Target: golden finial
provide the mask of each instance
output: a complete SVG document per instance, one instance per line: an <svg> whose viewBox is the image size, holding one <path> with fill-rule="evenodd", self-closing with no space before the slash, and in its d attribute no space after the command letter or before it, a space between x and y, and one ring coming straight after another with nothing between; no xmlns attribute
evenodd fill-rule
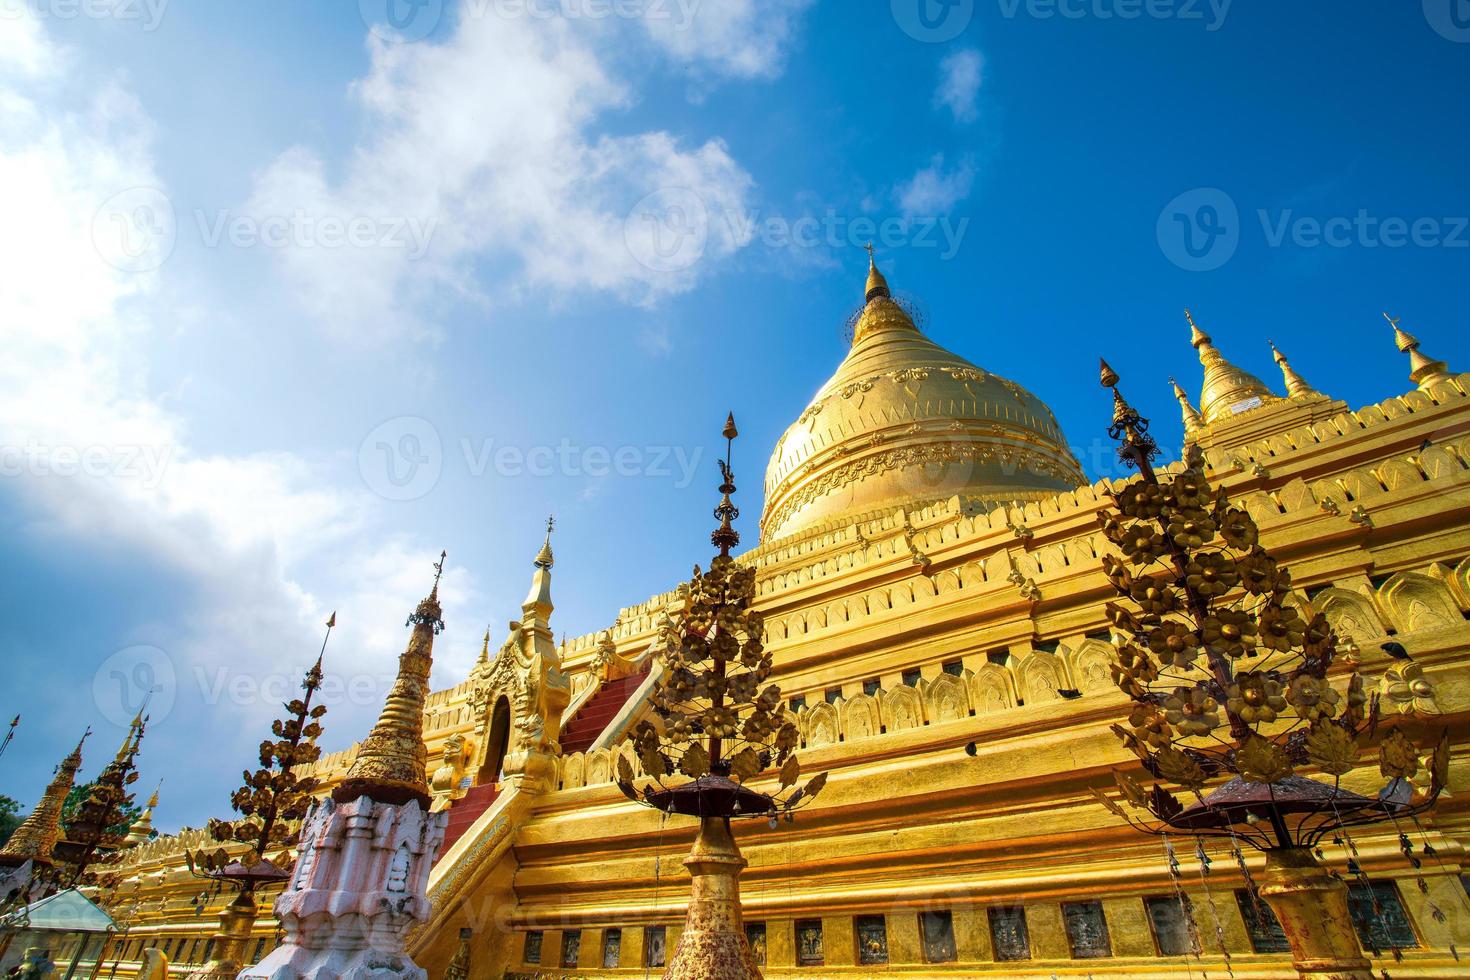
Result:
<svg viewBox="0 0 1470 980"><path fill-rule="evenodd" d="M489 661L489 648L491 633L490 628L487 624L484 634L482 644L482 649L479 655L478 664L487 664Z"/></svg>
<svg viewBox="0 0 1470 980"><path fill-rule="evenodd" d="M152 838L153 824L152 826L153 810L158 806L162 780L160 780L142 812L129 828L124 842L126 846L133 846L147 842Z"/></svg>
<svg viewBox="0 0 1470 980"><path fill-rule="evenodd" d="M552 533L555 527L555 515L548 517L546 528L546 535L544 544L533 563L536 567L548 569L553 568L554 560L550 542Z"/></svg>
<svg viewBox="0 0 1470 980"><path fill-rule="evenodd" d="M382 804L401 804L415 799L427 810L429 798L426 780L427 754L423 738L424 705L428 694L434 636L444 628L437 591L447 557L446 550L435 565L434 587L407 621L413 628L405 653L400 656L397 676L376 724L363 742L343 782L333 792L333 799L342 804L366 796Z"/></svg>
<svg viewBox="0 0 1470 980"><path fill-rule="evenodd" d="M1202 423L1201 416L1191 403L1186 393L1171 376L1168 381L1172 387L1174 395L1180 403L1184 427L1187 433L1198 429Z"/></svg>
<svg viewBox="0 0 1470 980"><path fill-rule="evenodd" d="M739 543L740 536L733 526L733 522L739 515L739 510L733 503L731 495L736 491L732 467L733 441L739 434L731 411L722 430L722 435L727 441L727 454L724 460L718 461L722 475L722 483L719 488L722 498L713 515L720 519L720 524L711 536L711 543L719 548L722 557L728 557L732 548Z"/></svg>
<svg viewBox="0 0 1470 980"><path fill-rule="evenodd" d="M1191 310L1186 307L1184 314L1192 333L1191 340L1191 345L1198 349L1205 345L1210 345L1212 341L1209 335L1199 328L1194 319Z"/></svg>
<svg viewBox="0 0 1470 980"><path fill-rule="evenodd" d="M1273 353L1273 358L1280 369L1282 373L1288 397L1293 398L1304 397L1319 394L1290 365L1287 358L1276 346L1273 342L1267 341Z"/></svg>
<svg viewBox="0 0 1470 980"><path fill-rule="evenodd" d="M870 302L877 296L887 297L891 298L891 293L886 279L876 266L874 248L870 241L865 247L869 255L870 265L865 291L865 301Z"/></svg>
<svg viewBox="0 0 1470 980"><path fill-rule="evenodd" d="M1432 358L1420 351L1420 342L1415 336L1400 328L1402 317L1393 317L1385 311L1382 315L1394 329L1396 345L1400 352L1409 354L1411 363L1410 379L1421 389L1426 389L1450 380L1452 376L1446 363Z"/></svg>
<svg viewBox="0 0 1470 980"><path fill-rule="evenodd" d="M1185 309L1185 317L1191 329L1191 344L1197 351L1204 373L1199 409L1203 424L1212 424L1278 399L1259 378L1228 361L1215 346L1210 335L1198 326L1190 310Z"/></svg>
<svg viewBox="0 0 1470 980"><path fill-rule="evenodd" d="M82 747L92 730L88 727L73 751L64 758L36 807L15 830L0 852L0 867L17 867L29 861L36 865L52 865L52 853L62 834L61 819L63 806L82 763Z"/></svg>

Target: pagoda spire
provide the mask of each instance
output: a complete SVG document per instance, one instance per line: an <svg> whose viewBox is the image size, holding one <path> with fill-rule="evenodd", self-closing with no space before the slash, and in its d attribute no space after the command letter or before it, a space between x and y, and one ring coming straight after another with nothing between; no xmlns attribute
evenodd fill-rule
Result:
<svg viewBox="0 0 1470 980"><path fill-rule="evenodd" d="M1185 317L1191 329L1191 344L1195 347L1204 370L1204 377L1199 409L1205 423L1213 423L1277 399L1260 379L1229 362L1214 345L1211 337L1197 325L1190 311L1186 308Z"/></svg>
<svg viewBox="0 0 1470 980"><path fill-rule="evenodd" d="M871 302L874 298L879 296L891 299L891 293L886 279L876 266L873 244L869 243L866 247L870 261L869 270L865 290L865 302Z"/></svg>
<svg viewBox="0 0 1470 980"><path fill-rule="evenodd" d="M62 834L61 820L62 808L82 762L82 746L92 731L88 728L74 750L62 760L37 806L12 834L0 852L0 866L17 867L29 861L36 865L50 866L53 862L52 853Z"/></svg>
<svg viewBox="0 0 1470 980"><path fill-rule="evenodd" d="M524 627L531 628L540 627L549 629L550 616L554 608L551 596L551 570L554 564L551 542L551 536L555 526L555 519L553 515L547 519L545 543L533 562L535 570L529 592L522 606Z"/></svg>
<svg viewBox="0 0 1470 980"><path fill-rule="evenodd" d="M1409 354L1411 365L1410 379L1421 389L1426 389L1451 380L1452 375L1445 361L1434 360L1420 351L1420 341L1413 335L1400 328L1402 317L1392 317L1386 312L1382 314L1394 329L1396 346L1400 352Z"/></svg>
<svg viewBox="0 0 1470 980"><path fill-rule="evenodd" d="M427 812L429 801L427 778L427 752L423 739L423 720L431 668L434 637L444 628L438 590L448 552L443 552L435 566L434 586L405 622L413 629L405 652L400 657L397 677L390 691L377 723L362 744L344 780L333 792L333 799L340 804L353 801L365 796L378 803L401 804L416 799Z"/></svg>
<svg viewBox="0 0 1470 980"><path fill-rule="evenodd" d="M159 794L163 780L161 780L148 800L142 813L132 824L125 839L125 846L135 846L147 842L152 839L153 825L153 812L159 804Z"/></svg>
<svg viewBox="0 0 1470 980"><path fill-rule="evenodd" d="M1199 412L1191 403L1187 394L1175 380L1172 376L1168 381L1172 387L1174 395L1180 403L1184 427L1187 434L1196 431L1204 424Z"/></svg>
<svg viewBox="0 0 1470 980"><path fill-rule="evenodd" d="M1305 397L1319 394L1310 384L1305 381L1295 369L1291 367L1287 358L1272 342L1268 341L1275 361L1282 373L1288 398L1295 398Z"/></svg>

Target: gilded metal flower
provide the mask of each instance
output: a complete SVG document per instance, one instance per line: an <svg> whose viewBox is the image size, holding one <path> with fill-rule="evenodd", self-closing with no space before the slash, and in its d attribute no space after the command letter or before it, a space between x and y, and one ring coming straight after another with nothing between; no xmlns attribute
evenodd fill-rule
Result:
<svg viewBox="0 0 1470 980"><path fill-rule="evenodd" d="M1173 514L1168 525L1168 533L1177 546L1184 549L1192 549L1202 547L1205 543L1213 538L1216 528L1214 523L1205 511L1179 510Z"/></svg>
<svg viewBox="0 0 1470 980"><path fill-rule="evenodd" d="M1165 537L1154 527L1144 522L1136 522L1125 529L1121 545L1124 554L1136 565L1148 564L1163 555L1166 549Z"/></svg>
<svg viewBox="0 0 1470 980"><path fill-rule="evenodd" d="M1238 674L1228 690L1227 710L1248 724L1267 723L1275 721L1280 713L1287 709L1287 702L1281 692L1281 683L1267 673L1246 671Z"/></svg>
<svg viewBox="0 0 1470 980"><path fill-rule="evenodd" d="M1276 591L1283 583L1283 573L1279 571L1276 561L1259 546L1254 550L1236 560L1236 567L1242 587L1252 594L1263 595Z"/></svg>
<svg viewBox="0 0 1470 980"><path fill-rule="evenodd" d="M1218 524L1218 530L1226 545L1237 550L1247 550L1252 548L1259 542L1259 532L1254 520L1247 512L1233 508L1227 510Z"/></svg>
<svg viewBox="0 0 1470 980"><path fill-rule="evenodd" d="M1249 737L1236 753L1236 766L1242 778L1249 782L1274 783L1291 775L1293 770L1289 757L1278 744L1257 735Z"/></svg>
<svg viewBox="0 0 1470 980"><path fill-rule="evenodd" d="M1147 643L1151 651L1178 667L1188 667L1194 663L1200 652L1199 637L1180 622L1171 620L1151 629L1147 632Z"/></svg>
<svg viewBox="0 0 1470 980"><path fill-rule="evenodd" d="M1203 474L1196 470L1186 470L1175 478L1172 485L1172 502L1176 508L1201 510L1210 506L1213 501L1212 492Z"/></svg>
<svg viewBox="0 0 1470 980"><path fill-rule="evenodd" d="M1256 638L1257 624L1247 612L1223 608L1216 610L1206 619L1200 634L1205 644L1225 657L1233 659L1253 654Z"/></svg>
<svg viewBox="0 0 1470 980"><path fill-rule="evenodd" d="M1208 734L1220 725L1219 704L1201 685L1192 688L1176 687L1173 692L1163 703L1167 719L1181 737L1203 736Z"/></svg>
<svg viewBox="0 0 1470 980"><path fill-rule="evenodd" d="M1132 581L1129 591L1129 596L1140 608L1143 613L1156 617L1175 611L1179 605L1178 597L1174 589L1162 579L1146 576L1140 576Z"/></svg>
<svg viewBox="0 0 1470 980"><path fill-rule="evenodd" d="M1112 666L1111 670L1114 682L1132 698L1145 698L1148 693L1148 685L1159 677L1159 665L1141 648L1132 644L1126 644L1118 650L1116 662Z"/></svg>
<svg viewBox="0 0 1470 980"><path fill-rule="evenodd" d="M1169 746L1172 741L1167 717L1158 707L1150 703L1139 703L1134 706L1129 717L1129 723L1132 727L1134 736L1152 748L1157 749Z"/></svg>
<svg viewBox="0 0 1470 980"><path fill-rule="evenodd" d="M1286 697L1298 716L1309 722L1322 718L1331 718L1336 712L1340 697L1325 679L1304 674L1294 678L1288 688Z"/></svg>
<svg viewBox="0 0 1470 980"><path fill-rule="evenodd" d="M1212 598L1226 593L1238 583L1239 578L1235 563L1225 555L1207 552L1194 555L1186 566L1186 582L1189 588L1208 598Z"/></svg>
<svg viewBox="0 0 1470 980"><path fill-rule="evenodd" d="M1165 502L1165 491L1160 485L1139 482L1129 485L1117 497L1119 510L1126 516L1138 519L1151 520L1161 516Z"/></svg>
<svg viewBox="0 0 1470 980"><path fill-rule="evenodd" d="M1259 642L1268 649L1285 652L1301 646L1305 640L1307 625L1296 608L1267 603L1258 616Z"/></svg>

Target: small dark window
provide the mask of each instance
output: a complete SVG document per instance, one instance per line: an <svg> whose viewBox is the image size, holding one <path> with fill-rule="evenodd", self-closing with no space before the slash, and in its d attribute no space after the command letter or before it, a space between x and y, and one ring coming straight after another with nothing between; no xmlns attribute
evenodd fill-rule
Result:
<svg viewBox="0 0 1470 980"><path fill-rule="evenodd" d="M746 922L745 927L746 939L756 964L760 966L766 965L767 944L766 935L766 926L764 922Z"/></svg>
<svg viewBox="0 0 1470 980"><path fill-rule="evenodd" d="M618 969L621 953L621 928L609 928L604 931L603 941L602 964L605 969Z"/></svg>
<svg viewBox="0 0 1470 980"><path fill-rule="evenodd" d="M1192 936L1189 923L1190 917L1186 903L1188 899L1177 896L1155 896L1144 899L1146 909L1157 950L1162 956L1181 956L1194 955L1200 952L1197 940Z"/></svg>
<svg viewBox="0 0 1470 980"><path fill-rule="evenodd" d="M798 965L811 966L824 964L823 928L821 920L802 920L795 923L796 947L796 958Z"/></svg>
<svg viewBox="0 0 1470 980"><path fill-rule="evenodd" d="M1112 955L1109 932L1103 907L1100 901L1089 901L1062 904L1064 923L1070 946L1072 958L1077 959L1106 958Z"/></svg>
<svg viewBox="0 0 1470 980"><path fill-rule="evenodd" d="M1282 953L1290 951L1290 945L1275 914L1259 896L1246 889L1238 889L1235 895L1254 953Z"/></svg>
<svg viewBox="0 0 1470 980"><path fill-rule="evenodd" d="M889 955L886 931L886 920L882 915L856 916L855 923L855 934L857 945L858 962L865 965L876 964L885 964L889 962Z"/></svg>
<svg viewBox="0 0 1470 980"><path fill-rule="evenodd" d="M1033 649L1042 652L1054 654L1058 652L1060 644L1060 640L1052 639L1054 640L1040 641L1033 643Z"/></svg>
<svg viewBox="0 0 1470 980"><path fill-rule="evenodd" d="M946 662L942 666L943 672L952 676L959 677L963 675L964 665L962 660L955 660Z"/></svg>
<svg viewBox="0 0 1470 980"><path fill-rule="evenodd" d="M1004 649L990 651L987 655L987 659L989 663L1004 667L1009 662L1010 656L1009 651Z"/></svg>
<svg viewBox="0 0 1470 980"><path fill-rule="evenodd" d="M562 936L561 953L561 964L563 968L573 968L577 966L580 954L581 934L580 930L565 930Z"/></svg>
<svg viewBox="0 0 1470 980"><path fill-rule="evenodd" d="M881 683L879 679L874 678L863 681L863 694L870 696L875 695L881 688Z"/></svg>
<svg viewBox="0 0 1470 980"><path fill-rule="evenodd" d="M645 966L650 967L665 967L666 949L666 926L649 926L645 931L645 946L644 950Z"/></svg>
<svg viewBox="0 0 1470 980"><path fill-rule="evenodd" d="M842 689L839 687L826 689L824 696L826 703L833 704L842 697Z"/></svg>
<svg viewBox="0 0 1470 980"><path fill-rule="evenodd" d="M1112 632L1108 629L1103 629L1090 632L1085 634L1085 638L1098 640L1105 643L1112 643Z"/></svg>
<svg viewBox="0 0 1470 980"><path fill-rule="evenodd" d="M936 911L920 913L919 922L925 960L929 963L945 963L955 961L957 957L951 911Z"/></svg>
<svg viewBox="0 0 1470 980"><path fill-rule="evenodd" d="M1349 884L1349 911L1361 944L1366 949L1377 952L1387 949L1417 948L1419 942L1396 885L1391 880Z"/></svg>
<svg viewBox="0 0 1470 980"><path fill-rule="evenodd" d="M211 960L215 942L213 938L206 940L203 950L202 957L205 962L209 962Z"/></svg>
<svg viewBox="0 0 1470 980"><path fill-rule="evenodd" d="M523 959L526 964L537 964L541 963L542 953L543 931L527 931L525 938Z"/></svg>
<svg viewBox="0 0 1470 980"><path fill-rule="evenodd" d="M921 679L921 672L917 669L910 669L902 672L902 683L907 686L912 687L916 687Z"/></svg>
<svg viewBox="0 0 1470 980"><path fill-rule="evenodd" d="M788 704L789 710L794 713L798 712L806 707L807 702L805 696L797 696L789 699Z"/></svg>
<svg viewBox="0 0 1470 980"><path fill-rule="evenodd" d="M191 944L185 960L190 963L198 963L197 956L202 940L196 938Z"/></svg>
<svg viewBox="0 0 1470 980"><path fill-rule="evenodd" d="M252 965L258 963L261 959L264 953L264 949L266 941L263 937L257 941L253 952L251 961Z"/></svg>
<svg viewBox="0 0 1470 980"><path fill-rule="evenodd" d="M1027 923L1024 908L1020 907L988 909L988 918L995 958L998 961L1010 961L1029 960L1031 956Z"/></svg>

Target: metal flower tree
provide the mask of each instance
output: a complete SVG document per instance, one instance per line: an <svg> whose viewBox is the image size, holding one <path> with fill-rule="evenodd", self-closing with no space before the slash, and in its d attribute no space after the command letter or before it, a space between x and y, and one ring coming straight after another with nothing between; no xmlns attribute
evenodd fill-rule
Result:
<svg viewBox="0 0 1470 980"><path fill-rule="evenodd" d="M85 794L72 814L65 821L65 840L56 847L56 856L70 866L67 885L111 885L110 878L90 870L94 864L107 864L124 845L131 819L138 811L133 807L134 795L129 788L139 777L135 762L149 720L141 710L131 723L125 740L114 758L91 784L81 787Z"/></svg>
<svg viewBox="0 0 1470 980"><path fill-rule="evenodd" d="M306 673L301 686L304 695L285 704L286 717L272 721L273 738L260 742L259 750L260 769L243 772L243 785L232 794L231 805L242 818L234 821L210 820L208 829L216 841L247 844L247 851L236 860L222 846L211 854L202 850L184 857L192 874L215 881L217 888L232 886L238 893L221 915L220 931L214 938L214 959L189 975L193 979L233 977L244 967L245 946L259 911L254 893L260 888L287 880L290 875L290 848L297 844L299 825L310 805L319 782L313 777L296 775L296 768L319 760L321 752L316 742L322 731L320 720L328 709L311 703L323 680L322 657L336 618L334 613L326 624L327 632L317 661ZM266 855L274 848L277 852L273 859Z"/></svg>
<svg viewBox="0 0 1470 980"><path fill-rule="evenodd" d="M1106 808L1147 833L1231 837L1267 853L1265 879L1259 891L1282 925L1302 976L1370 978L1349 914L1346 883L1322 865L1314 851L1323 838L1354 826L1408 819L1431 806L1447 780L1448 744L1443 738L1425 763L1403 728L1380 726L1375 698L1370 700L1355 669L1341 692L1329 679L1338 641L1320 612L1309 620L1289 601L1291 576L1262 546L1253 517L1208 482L1197 450L1178 474L1161 480L1151 464L1159 452L1144 420L1118 393L1118 375L1103 361L1100 381L1113 392L1114 412L1110 435L1120 443L1119 457L1141 475L1114 495L1114 507L1099 514L1102 531L1124 557L1104 557L1105 573L1122 599L1107 606L1115 630L1121 637L1113 679L1134 703L1127 724L1112 729L1157 781L1148 789L1124 773L1115 778L1130 812L1100 792L1093 791ZM1387 784L1372 798L1347 790L1341 781L1371 748ZM1194 801L1181 800L1163 784L1180 786ZM1222 776L1227 780L1205 796L1201 791Z"/></svg>
<svg viewBox="0 0 1470 980"><path fill-rule="evenodd" d="M636 789L634 768L625 756L619 760L618 785L631 800L661 811L700 818L700 831L685 864L694 879L686 926L664 975L667 980L690 978L760 978L740 917L739 874L746 865L730 832L733 818L793 819L792 810L816 797L827 780L824 772L798 787L802 771L795 755L799 730L786 713L778 686L765 684L772 670L772 657L763 644L763 616L754 610L755 572L732 559L730 552L740 539L732 524L740 513L730 499L735 490L729 450L738 433L732 415L726 420L727 458L721 462L721 501L714 513L720 522L710 539L719 550L706 572L695 566L693 578L681 588L683 614L667 625L658 641L663 669L650 697L655 718L638 724L631 736L642 770L653 781ZM770 792L751 786L774 768L776 787Z"/></svg>

